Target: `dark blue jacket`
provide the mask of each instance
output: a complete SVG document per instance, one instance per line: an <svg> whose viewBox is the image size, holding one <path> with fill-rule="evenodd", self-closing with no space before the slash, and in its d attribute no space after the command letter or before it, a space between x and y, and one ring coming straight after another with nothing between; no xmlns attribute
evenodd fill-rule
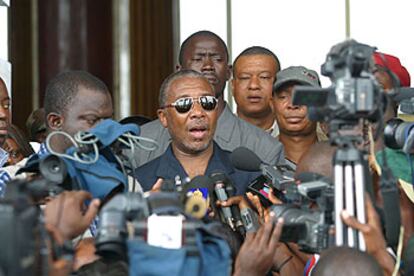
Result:
<svg viewBox="0 0 414 276"><path fill-rule="evenodd" d="M135 176L141 185L144 191L150 190L157 180L158 178L174 180L177 175L180 176L180 179L184 179L188 176L184 169L174 155L170 144L164 154L136 169ZM249 172L236 169L231 163L229 158L230 152L222 150L214 141L213 154L208 164L205 174L207 176L214 172L221 172L226 174L232 181L236 189L236 195L244 194L249 183L258 176L260 175L260 172Z"/></svg>

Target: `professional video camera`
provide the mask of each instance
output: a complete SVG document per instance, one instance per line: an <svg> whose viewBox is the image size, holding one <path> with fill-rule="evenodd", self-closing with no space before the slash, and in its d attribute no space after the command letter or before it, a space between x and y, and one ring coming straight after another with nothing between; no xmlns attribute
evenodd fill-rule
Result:
<svg viewBox="0 0 414 276"><path fill-rule="evenodd" d="M273 166L262 163L258 156L247 148L240 147L234 150L230 156L232 164L238 169L250 171L261 171L262 175L252 182L249 186L248 190L259 196L263 205L268 206L274 211L277 217L283 217L285 221L281 239L283 242L297 242L303 251L311 253L319 252L328 247L328 231L333 223L333 188L326 178L317 177L313 174L303 174L299 179L301 183L296 183L293 177L293 170L285 166ZM273 206L269 199L270 188L272 188L274 195L284 203L282 204ZM309 204L316 204L317 208L311 209Z"/></svg>
<svg viewBox="0 0 414 276"><path fill-rule="evenodd" d="M331 143L338 146L334 159L335 197L335 219L336 245L340 246L346 244L351 247L357 247L361 250L365 250L365 243L361 233L346 226L342 223L340 212L345 209L362 223L366 222L364 198L365 191L373 191L365 153L357 149L356 142L362 142L362 133L357 134L353 133L347 134L340 131L349 128L353 128L363 120L379 123L377 130L382 129L384 112L387 104L387 99L382 88L377 81L373 72L374 67L372 57L375 48L352 40L348 40L333 47L327 56L326 62L322 66L322 74L329 77L333 84L329 89L311 89L301 86L296 87L292 101L294 105L307 105L309 109L309 118L315 120L323 120L329 124L329 136ZM380 184L384 199L384 208L399 212L385 212L386 229L387 239L393 246L398 242L398 234L400 222L399 208L395 205L398 200L398 191L388 170L384 169ZM377 137L379 132L374 135Z"/></svg>
<svg viewBox="0 0 414 276"><path fill-rule="evenodd" d="M280 240L284 242L293 242L297 243L302 251L309 253L319 253L330 246L329 241L329 229L333 226L334 204L334 193L333 186L327 178L311 173L304 173L298 176L298 179L302 179L299 184L292 183L285 193L293 195L287 197L296 198L296 203L275 205L270 207L275 214L275 218L284 217L284 224L282 234ZM314 206L315 202L317 206Z"/></svg>
<svg viewBox="0 0 414 276"><path fill-rule="evenodd" d="M195 235L195 229L201 225L201 222L190 218L201 218L205 216L207 209L207 203L202 194L209 183L205 183L205 179L202 176L193 178L190 182L182 182L178 179L174 180L165 180L159 192L147 194L147 197L140 193L129 193L117 195L106 204L101 211L97 236L96 241L97 252L102 255L112 255L125 258L126 248L126 242L128 238L137 238L147 241L150 245L163 246L167 246L171 243L160 239L166 235L176 225L182 225L184 232L184 236L181 236L181 231L174 233L174 240L185 241L186 245L195 246L195 237L190 235ZM165 219L173 223L164 229L165 233L158 229L160 226L154 228L158 221L162 222ZM175 243L172 248L178 248L185 244ZM127 232L127 223L131 231Z"/></svg>
<svg viewBox="0 0 414 276"><path fill-rule="evenodd" d="M101 210L97 237L95 241L97 253L105 258L120 259L128 262L131 275L141 275L166 274L170 275L197 274L201 273L207 275L226 275L231 264L230 253L225 241L215 235L213 228L216 223L204 223L185 214L185 206L182 202L182 194L169 191L160 191L147 194L133 193L120 194L111 199Z"/></svg>
<svg viewBox="0 0 414 276"><path fill-rule="evenodd" d="M402 149L406 154L411 154L413 149L414 143L414 131L412 131L413 127L414 127L414 123L410 122L405 122L398 118L394 118L389 120L386 125L384 129L384 141L386 146L393 149Z"/></svg>
<svg viewBox="0 0 414 276"><path fill-rule="evenodd" d="M343 124L356 124L362 118L372 121L376 121L384 108L384 96L381 87L372 72L373 67L372 54L376 48L351 40L333 46L327 57L326 61L322 66L321 70L323 75L329 77L333 84L330 88L324 89L311 88L304 86L296 86L294 90L293 105L307 105L309 109L309 118L312 120L323 120L332 123L338 124L340 128ZM336 131L337 127L330 130Z"/></svg>
<svg viewBox="0 0 414 276"><path fill-rule="evenodd" d="M47 263L49 258L47 244L49 237L43 225L43 216L40 208L34 204L47 196L56 194L62 191L62 187L60 185L66 177L66 168L64 162L55 156L51 155L40 162L39 167L41 175L33 179L28 181L17 179L9 182L7 188L4 198L0 198L0 230L2 234L0 236L0 243L3 248L0 253L0 275L38 275L39 271L47 275L48 267Z"/></svg>

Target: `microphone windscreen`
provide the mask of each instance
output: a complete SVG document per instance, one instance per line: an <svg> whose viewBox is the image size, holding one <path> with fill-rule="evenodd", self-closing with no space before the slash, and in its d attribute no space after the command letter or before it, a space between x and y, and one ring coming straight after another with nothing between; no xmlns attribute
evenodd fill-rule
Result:
<svg viewBox="0 0 414 276"><path fill-rule="evenodd" d="M231 153L230 158L232 165L238 169L248 171L259 171L260 169L260 165L263 163L257 155L252 151L244 147L238 147Z"/></svg>
<svg viewBox="0 0 414 276"><path fill-rule="evenodd" d="M205 188L209 190L214 189L214 183L208 176L198 175L200 176L195 176L190 182L183 187L183 192L188 192L189 190L196 189Z"/></svg>

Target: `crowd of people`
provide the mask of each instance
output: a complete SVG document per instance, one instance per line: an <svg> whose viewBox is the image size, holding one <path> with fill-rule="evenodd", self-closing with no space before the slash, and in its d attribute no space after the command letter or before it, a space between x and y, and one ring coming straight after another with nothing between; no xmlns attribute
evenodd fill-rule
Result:
<svg viewBox="0 0 414 276"><path fill-rule="evenodd" d="M223 274L220 261L209 263L201 253L203 265L218 274L228 275L407 275L414 270L410 265L411 256L409 246L414 229L414 196L411 185L411 159L397 151L385 147L382 136L372 134L382 130L383 124L363 121L347 133L363 138L357 146L366 158L369 169L367 176L373 184L373 193L365 197L366 221L360 221L345 210L341 212L341 219L345 225L362 233L365 245L365 251L350 247L332 245L319 252L304 252L296 242L283 240L285 219L276 215L271 206L265 206L259 194L253 194L249 186L263 173L259 170L246 170L236 167L232 162L231 152L240 147L244 147L255 153L263 164L286 167L295 175L296 183L300 183L303 172L316 174L332 185L334 178L332 161L337 147L329 142L329 122L317 122L309 120L307 107L291 103L296 85L321 88L318 72L299 64L283 68L275 52L261 46L252 46L241 52L231 65L226 44L220 37L209 31L199 31L188 37L181 45L177 70L165 79L159 90L158 118L154 120L133 117L122 119L123 123L138 123L139 136L154 140L158 145L156 149L127 151L134 164L128 176L135 187L118 187L108 192L106 198L94 199L90 191L64 191L35 203L44 207L44 225L53 242L64 247L69 241L73 248L73 260L52 256L49 260L49 275L120 275L153 273L149 275L165 273L173 261L168 252L149 254L155 259L160 254L156 264L142 257L132 265L134 258L130 257L129 262L117 257L97 254L95 243L97 226L100 219L98 213L116 194L131 191L136 193L155 194L163 190L163 185L170 180L188 182L198 176L209 176L222 172L233 185L233 193L228 199L210 200L209 204L214 205L201 220L205 224L223 224L207 233L224 241L228 251L222 249L210 252L220 252L222 260L230 258ZM28 138L10 122L11 100L4 81L0 80L0 195L6 199L14 179L33 179L33 171L20 172L34 159L41 159L53 152L64 153L74 144L72 139L78 132L91 130L104 120L113 118L114 109L110 92L103 82L88 72L80 71L68 71L57 74L47 85L43 107L32 112L26 123ZM397 179L393 185L397 188L403 233L399 248L386 239L384 216L384 201L379 180L384 162L380 157L385 150L394 159L388 164ZM399 87L410 87L410 75L395 56L375 52L372 58L372 74L385 95L395 93ZM218 217L217 210L234 206L243 212L249 209L258 226L243 233L229 227ZM384 121L398 116L398 103L386 97ZM228 81L238 111L234 114L223 96ZM267 196L272 206L284 203L272 187ZM193 265L186 263L176 275L187 275ZM53 132L65 132L69 136L59 135L47 136ZM315 199L308 209L318 209ZM138 251L124 249L131 255ZM213 242L203 238L203 243ZM330 236L336 236L330 228Z"/></svg>

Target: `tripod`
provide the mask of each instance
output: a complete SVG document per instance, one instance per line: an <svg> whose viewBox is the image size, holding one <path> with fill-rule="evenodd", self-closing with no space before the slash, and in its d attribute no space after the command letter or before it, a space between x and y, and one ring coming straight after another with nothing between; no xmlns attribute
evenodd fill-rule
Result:
<svg viewBox="0 0 414 276"><path fill-rule="evenodd" d="M343 143L335 153L334 162L335 208L335 224L336 236L335 240L337 246L346 245L350 247L354 247L360 249L361 251L365 251L365 242L362 233L345 225L342 221L340 214L342 210L347 210L350 215L355 217L362 223L366 223L365 206L365 202L364 198L365 190L364 176L365 172L362 153L356 149L353 142L349 141L347 143Z"/></svg>

